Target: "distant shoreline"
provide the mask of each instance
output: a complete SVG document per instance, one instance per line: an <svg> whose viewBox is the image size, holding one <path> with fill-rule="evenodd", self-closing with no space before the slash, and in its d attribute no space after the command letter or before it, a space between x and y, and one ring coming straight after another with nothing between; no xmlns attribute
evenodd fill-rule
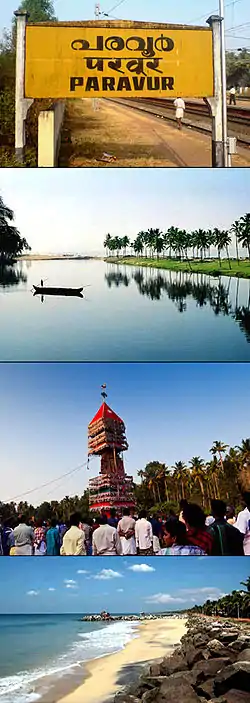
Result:
<svg viewBox="0 0 250 703"><path fill-rule="evenodd" d="M99 256L78 255L56 254L55 255L51 254L26 254L18 257L17 261L46 261L50 260L54 261L61 260L103 260L103 257Z"/></svg>

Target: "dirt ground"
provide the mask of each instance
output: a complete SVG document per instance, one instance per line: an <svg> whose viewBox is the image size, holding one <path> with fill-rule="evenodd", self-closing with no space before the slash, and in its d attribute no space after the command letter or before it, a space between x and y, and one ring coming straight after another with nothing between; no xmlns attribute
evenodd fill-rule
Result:
<svg viewBox="0 0 250 703"><path fill-rule="evenodd" d="M67 101L66 114L62 136L62 142L59 157L59 167L66 167L207 167L211 166L211 136L192 131L186 128L179 132L176 126L168 123L154 116L141 114L125 106L101 99L96 100L88 99L76 99ZM250 167L250 156L243 149L239 148L239 152L232 160L232 166L245 167ZM102 160L104 151L117 159L108 163Z"/></svg>

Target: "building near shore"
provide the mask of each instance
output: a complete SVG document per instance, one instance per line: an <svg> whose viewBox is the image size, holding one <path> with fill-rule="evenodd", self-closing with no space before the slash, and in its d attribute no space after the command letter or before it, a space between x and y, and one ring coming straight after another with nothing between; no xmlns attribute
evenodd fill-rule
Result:
<svg viewBox="0 0 250 703"><path fill-rule="evenodd" d="M125 433L126 429L123 420L107 405L106 400L107 395L105 391L106 386L104 384L102 392L103 402L96 414L88 425L88 456L93 455L100 456L101 462L100 472L98 476L89 480L89 506L91 512L97 512L104 511L109 514L111 508L116 508L119 512L124 508L135 508L135 503L133 478L125 473L123 458L123 452L128 449L128 444Z"/></svg>

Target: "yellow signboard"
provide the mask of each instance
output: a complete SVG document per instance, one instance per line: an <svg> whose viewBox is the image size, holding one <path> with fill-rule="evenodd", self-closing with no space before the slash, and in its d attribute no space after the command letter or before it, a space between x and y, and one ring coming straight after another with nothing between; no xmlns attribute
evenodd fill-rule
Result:
<svg viewBox="0 0 250 703"><path fill-rule="evenodd" d="M29 25L26 26L25 98L138 97L213 97L212 31L208 28L185 27L173 25L146 25L141 27L142 23L130 23L129 27L109 23L105 27L100 23L81 23L73 25L68 23Z"/></svg>

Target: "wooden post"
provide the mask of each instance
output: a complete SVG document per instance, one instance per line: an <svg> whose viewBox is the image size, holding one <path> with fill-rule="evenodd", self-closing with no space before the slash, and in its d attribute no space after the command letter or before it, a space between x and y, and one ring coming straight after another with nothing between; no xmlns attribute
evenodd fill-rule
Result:
<svg viewBox="0 0 250 703"><path fill-rule="evenodd" d="M214 98L208 98L207 101L210 107L212 116L212 166L219 168L226 166L225 159L225 152L223 140L223 104L222 81L221 43L221 28L220 28L222 19L218 16L211 16L206 22L212 27L213 39L213 60L214 82Z"/></svg>
<svg viewBox="0 0 250 703"><path fill-rule="evenodd" d="M16 157L22 164L24 156L25 136L25 122L28 110L33 101L34 100L25 99L25 47L26 25L29 14L27 12L19 11L15 11L14 13L17 19L16 28L16 73L15 96L15 149Z"/></svg>

